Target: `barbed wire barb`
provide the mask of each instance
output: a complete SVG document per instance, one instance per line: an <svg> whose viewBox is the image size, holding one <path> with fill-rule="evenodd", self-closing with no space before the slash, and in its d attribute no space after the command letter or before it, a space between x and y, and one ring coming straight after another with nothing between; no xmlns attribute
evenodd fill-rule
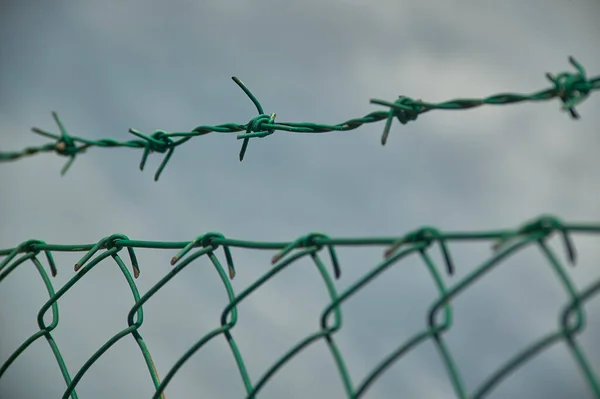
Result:
<svg viewBox="0 0 600 399"><path fill-rule="evenodd" d="M53 118L58 126L61 133L60 136L47 132L35 127L31 129L33 132L43 136L57 140L55 148L55 152L60 155L69 157L69 159L60 171L61 176L64 176L74 161L77 154L84 152L86 147L83 146L78 148L61 121L56 111L52 111ZM0 159L1 161L1 154Z"/></svg>
<svg viewBox="0 0 600 399"><path fill-rule="evenodd" d="M239 160L242 161L246 152L250 137L265 137L273 133L275 129L270 129L262 130L262 124L266 122L273 125L276 114L274 112L269 116L265 115L262 106L258 100L239 78L234 76L232 79L244 92L251 100L257 109L259 115L251 120L247 125L246 131L246 135L238 135L237 139L243 139L242 147L239 154Z"/></svg>

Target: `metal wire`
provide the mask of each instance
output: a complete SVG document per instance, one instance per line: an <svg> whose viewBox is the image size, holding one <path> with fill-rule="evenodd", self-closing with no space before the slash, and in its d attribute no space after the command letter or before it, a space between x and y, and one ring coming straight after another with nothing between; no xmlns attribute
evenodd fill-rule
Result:
<svg viewBox="0 0 600 399"><path fill-rule="evenodd" d="M74 245L52 245L39 240L30 240L14 248L0 250L0 282L5 282L10 273L28 261L34 264L46 287L49 299L40 309L37 319L39 331L24 341L0 367L0 379L14 361L37 340L44 337L53 351L66 385L62 398L77 398L77 384L95 362L118 341L129 334L134 337L143 355L155 392L152 399L158 399L181 367L210 341L220 336L227 340L244 384L247 398L254 398L276 373L300 352L317 341L324 341L328 346L337 367L348 398L361 398L378 378L410 351L428 341L435 344L457 398L484 398L510 373L556 343L564 341L579 368L592 396L600 399L600 381L576 338L586 327L583 305L600 292L600 278L578 292L564 266L546 240L553 234L561 234L569 263L575 264L577 255L570 235L575 234L600 235L600 224L567 224L552 216L544 215L516 229L479 232L443 232L431 227L424 227L400 237L374 238L332 238L320 233L306 235L293 242L258 242L229 239L219 233L209 232L189 242L155 242L130 240L126 235L116 234L102 239L96 244ZM453 328L452 301L505 259L527 246L537 246L569 297L560 315L556 331L535 342L512 358L472 391L467 392L460 372L444 340L444 335ZM362 381L356 383L352 380L342 353L337 345L335 335L342 329L341 304L377 277L408 256L420 256L437 288L438 296L432 300L425 329L401 344L378 363ZM238 319L238 305L281 271L306 256L312 259L328 291L330 300L321 314L320 329L292 347L256 381L251 380L242 354L232 334ZM143 324L143 305L192 262L201 257L209 258L220 278L230 301L221 314L220 325L200 339L185 352L161 380L140 331ZM127 282L135 302L128 314L128 327L107 340L72 377L52 334L58 323L58 303L62 296L104 259L113 258ZM340 276L341 270L335 249L347 246L382 246L383 259L347 289L338 293L333 280ZM493 252L491 257L470 274L448 288L445 284L441 273L453 274L454 268L446 243L450 241L479 241L491 241ZM230 281L235 275L235 263L230 251L230 247L278 251L272 259L273 267L242 292L235 294ZM170 263L175 266L157 283L141 296L134 282L141 272L134 252L136 248L151 248L169 250L180 249ZM85 255L76 263L74 276L58 290L53 287L52 280L38 258L43 251L53 277L57 272L52 252L85 251ZM438 265L429 254L430 248L437 243L441 246L443 265ZM216 255L219 246L223 248L229 275ZM129 271L120 254L123 249L127 250L133 274ZM322 258L323 249L327 253L333 274L329 270ZM49 311L54 319L47 325L43 319ZM440 323L437 316L441 311L444 317ZM333 323L326 321L333 314Z"/></svg>
<svg viewBox="0 0 600 399"><path fill-rule="evenodd" d="M529 101L534 102L545 101L557 98L563 103L562 108L568 111L573 119L580 118L574 107L588 97L589 93L600 88L600 76L587 79L584 67L571 56L569 61L575 69L575 73L563 72L556 76L547 72L546 77L552 82L552 87L530 94L505 93L493 95L483 99L454 99L440 103L429 103L403 96L392 102L372 99L370 103L389 107L389 111L376 111L364 116L333 125L308 122L275 122L276 113L265 114L260 103L248 88L236 77L232 78L250 99L256 107L258 115L245 124L227 123L214 126L199 126L188 132L167 132L159 129L148 136L131 127L128 131L139 139L120 141L108 138L95 140L69 135L55 111L52 113L61 134L50 133L35 127L31 130L54 141L39 147L31 147L15 152L0 152L0 161L9 161L44 152L53 152L69 158L60 173L64 175L78 155L93 147L113 148L120 147L144 149L139 169L143 171L149 152L167 153L154 176L156 181L173 155L175 148L196 137L211 133L239 133L236 138L244 141L239 155L240 162L244 158L250 138L264 138L279 130L294 133L319 133L354 130L362 125L387 120L381 139L382 146L386 143L394 117L404 124L416 120L419 115L432 110L463 110L485 105L503 105Z"/></svg>

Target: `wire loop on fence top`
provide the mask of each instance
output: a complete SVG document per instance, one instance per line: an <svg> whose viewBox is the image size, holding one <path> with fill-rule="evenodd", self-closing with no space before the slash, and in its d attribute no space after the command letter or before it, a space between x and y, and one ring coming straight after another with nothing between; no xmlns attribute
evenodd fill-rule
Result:
<svg viewBox="0 0 600 399"><path fill-rule="evenodd" d="M41 245L45 245L46 243L40 240L33 239L24 242L19 245L13 250L11 252L0 264L0 271L2 271L12 260L17 254L23 252L31 254L36 255L41 251L39 247ZM50 268L52 277L56 277L57 273L57 269L52 255L50 251L46 250L44 252Z"/></svg>
<svg viewBox="0 0 600 399"><path fill-rule="evenodd" d="M393 118L395 117L399 120L401 124L406 124L410 121L416 120L420 112L423 112L420 104L420 100L415 101L405 96L399 96L399 98L393 103L386 101L374 99L370 100L371 103L390 107L389 115L387 119L381 139L381 144L385 146L390 131Z"/></svg>
<svg viewBox="0 0 600 399"><path fill-rule="evenodd" d="M549 215L543 215L525 224L513 233L508 233L504 236L498 239L493 245L493 250L497 251L511 241L520 236L526 236L532 234L541 234L540 238L544 239L551 235L554 232L560 232L569 262L574 266L576 262L576 249L563 222L555 216Z"/></svg>
<svg viewBox="0 0 600 399"><path fill-rule="evenodd" d="M454 274L454 265L443 236L439 230L432 227L426 226L407 234L393 243L384 253L384 257L388 258L403 245L409 244L424 243L429 247L434 241L438 241L442 252L447 271L450 276Z"/></svg>
<svg viewBox="0 0 600 399"><path fill-rule="evenodd" d="M199 245L203 247L212 247L213 251L219 247L219 244L214 241L217 239L226 240L223 234L216 232L209 232L198 237L190 242L171 259L171 265L174 265L194 247ZM230 279L234 279L236 273L230 249L227 245L223 245L224 252L226 259Z"/></svg>
<svg viewBox="0 0 600 399"><path fill-rule="evenodd" d="M121 142L111 139L92 140L68 135L64 127L54 112L53 116L61 131L60 135L48 133L37 128L31 130L54 140L53 144L27 148L17 152L0 152L0 161L9 161L44 152L54 152L71 158L60 172L64 175L76 156L90 147L101 147L105 148L124 147L140 149L144 150L140 167L142 171L149 152L168 152L153 179L157 180L171 157L176 147L195 137L214 132L221 133L237 133L237 138L243 140L239 156L240 162L244 158L250 138L266 137L277 131L301 133L318 133L354 130L365 124L386 121L381 141L383 146L387 141L393 119L396 118L403 124L416 120L420 114L433 110L463 110L486 105L502 105L513 104L527 101L536 102L558 98L575 119L579 117L574 108L587 98L592 91L600 89L600 76L588 78L582 65L572 57L568 59L575 69L575 73L564 72L554 76L548 73L546 77L552 82L553 87L530 94L508 93L497 94L481 99L454 99L439 103L430 103L400 95L394 102L374 99L370 103L386 106L389 110L372 112L364 116L336 124L325 124L310 122L275 122L275 113L265 114L259 101L237 77L231 77L234 81L252 101L257 110L258 115L245 124L227 123L214 126L199 126L188 132L166 132L158 129L149 137L131 128L130 132L140 139ZM179 140L171 140L178 136Z"/></svg>
<svg viewBox="0 0 600 399"><path fill-rule="evenodd" d="M320 251L324 245L322 242L318 242L318 239L330 240L328 236L322 233L312 233L301 237L285 247L272 258L271 263L275 264L294 249L315 247L315 251ZM335 278L338 279L341 277L341 271L336 252L332 245L327 245L328 250L334 273Z"/></svg>
<svg viewBox="0 0 600 399"><path fill-rule="evenodd" d="M102 239L89 250L74 266L74 271L76 272L88 262L96 252L97 252L102 248L109 249L116 248L119 252L124 246L118 243L119 240L129 240L129 238L125 235L117 233ZM127 248L134 274L134 278L138 278L140 271L136 256L133 247L128 246Z"/></svg>

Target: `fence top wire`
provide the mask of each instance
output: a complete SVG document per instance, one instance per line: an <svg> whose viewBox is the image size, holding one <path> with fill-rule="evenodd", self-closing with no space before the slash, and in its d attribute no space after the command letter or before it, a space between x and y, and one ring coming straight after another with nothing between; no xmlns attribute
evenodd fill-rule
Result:
<svg viewBox="0 0 600 399"><path fill-rule="evenodd" d="M232 280L235 274L229 248L234 247L261 250L280 250L272 259L273 265L294 250L313 247L358 246L387 246L383 256L388 257L403 246L421 243L431 244L438 241L444 257L448 273L453 274L454 268L446 242L451 241L493 240L492 250L497 251L507 244L521 237L542 234L543 239L554 233L559 233L562 238L569 261L574 264L576 260L576 251L568 233L585 233L600 232L600 223L576 223L566 224L553 215L543 215L516 229L465 232L443 232L434 227L424 226L401 237L381 237L331 238L326 234L315 232L301 237L294 241L287 241L272 242L231 239L218 232L208 232L190 241L169 242L132 240L123 234L117 233L102 239L98 243L69 245L59 244L48 244L41 240L34 239L28 240L13 248L0 249L0 255L5 257L0 264L0 271L20 253L38 253L43 252L47 254L52 275L56 276L57 270L50 252L87 252L83 258L75 264L74 271L76 271L100 250L114 248L128 248L136 279L140 272L133 248L170 249L181 249L171 260L172 266L194 248L201 247L224 248L230 269L230 273ZM334 250L331 254L336 276L340 275Z"/></svg>
<svg viewBox="0 0 600 399"><path fill-rule="evenodd" d="M370 103L389 107L389 111L376 111L364 116L333 125L308 122L275 122L276 113L265 114L259 101L245 85L236 77L232 78L254 104L259 114L246 124L228 123L212 126L205 125L199 126L188 132L167 132L159 129L148 136L131 127L128 131L139 139L120 141L108 138L94 140L69 135L56 112L52 113L60 131L59 135L33 127L32 131L54 141L38 147L29 147L17 152L0 152L0 161L9 161L44 152L53 152L70 158L61 170L61 175L65 174L77 155L92 147L102 147L106 148L123 147L144 149L139 169L143 171L149 152L167 153L154 176L156 182L173 154L175 148L196 137L211 133L239 133L236 138L243 140L239 158L241 162L246 152L250 138L264 138L279 130L294 133L319 133L354 130L365 124L387 120L381 139L382 146L386 143L393 119L396 118L403 124L416 120L419 115L432 110L463 110L485 105L503 105L524 102L537 102L559 98L563 104L562 108L568 111L573 119L580 118L575 107L588 97L591 92L600 88L600 76L588 78L582 65L572 57L568 57L576 73L564 72L557 75L546 73L547 79L551 81L552 87L530 94L506 93L493 95L482 99L454 99L439 103L431 103L402 96L392 102L374 99Z"/></svg>
<svg viewBox="0 0 600 399"><path fill-rule="evenodd" d="M17 358L36 340L43 337L47 340L61 371L66 387L62 399L77 399L76 386L93 364L118 341L128 335L133 336L143 355L155 390L152 399L164 398L164 390L183 364L214 337L223 336L228 342L246 391L246 398L254 398L274 374L299 352L315 342L323 340L330 349L348 398L359 398L393 364L412 349L427 341L436 346L457 398L483 398L503 379L538 353L559 342L565 343L594 397L600 398L600 382L576 336L585 329L584 303L600 292L600 279L580 290L576 288L554 250L545 243L553 232L561 236L569 262L575 264L576 254L570 235L574 233L600 234L600 224L567 224L552 215L543 215L517 228L479 232L443 232L433 227L426 226L399 237L361 238L332 238L320 233L312 233L291 242L260 242L229 239L213 231L188 242L156 242L131 240L121 233L104 238L95 244L75 245L52 245L39 240L29 240L14 248L0 250L0 283L23 262L31 261L44 281L50 299L41 307L37 317L38 331L24 341L0 367L0 378ZM452 300L506 258L529 245L538 245L544 258L560 282L568 298L559 314L558 328L518 352L469 394L444 337L453 326ZM383 358L357 385L353 383L343 356L336 342L335 333L342 328L341 304L391 266L410 255L418 255L429 272L438 292L428 312L426 327ZM237 305L280 271L306 255L310 257L321 275L331 300L320 315L320 328L291 348L253 384L250 378L241 351L235 342L234 335L237 318ZM202 337L179 358L161 381L147 345L141 335L144 304L187 265L201 257L208 257L215 268L230 300L223 310L219 326ZM128 327L117 333L96 351L72 377L52 333L58 324L58 300L96 265L109 257L119 266L133 295L134 303L127 316ZM379 245L385 247L383 259L342 292L338 292L319 254L325 248L336 278L341 275L334 246ZM465 277L447 287L439 270L452 274L454 269L449 251L445 244L446 240L492 240L494 255ZM272 259L274 266L240 293L236 295L229 280L234 277L235 271L229 247L252 248L278 251ZM133 280L140 275L134 248L180 249L170 262L176 266L142 296ZM52 253L57 251L82 251L87 253L75 265L76 274L56 292L37 255L44 251L52 273L57 275ZM442 252L442 268L428 254L428 248L437 241ZM223 266L213 252L223 246L229 275L228 279ZM118 253L126 247L133 270L133 276ZM44 321L48 312L52 313L52 321L49 325Z"/></svg>

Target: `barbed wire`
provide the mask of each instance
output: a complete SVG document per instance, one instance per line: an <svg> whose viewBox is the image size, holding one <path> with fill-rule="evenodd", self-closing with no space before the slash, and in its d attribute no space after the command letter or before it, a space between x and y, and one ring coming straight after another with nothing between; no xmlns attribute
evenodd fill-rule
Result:
<svg viewBox="0 0 600 399"><path fill-rule="evenodd" d="M23 352L38 339L44 337L49 343L67 386L62 397L77 399L76 386L99 358L126 335L133 335L142 353L155 390L153 399L164 397L164 390L184 363L212 339L222 335L228 342L245 387L247 398L254 398L274 374L299 352L318 340L324 340L331 350L348 398L358 398L402 356L426 341L432 342L437 348L457 398L483 398L517 367L522 366L536 354L560 341L565 343L579 367L592 397L600 398L600 381L576 338L585 328L584 303L600 292L600 279L578 291L555 252L546 242L554 233L561 236L569 262L575 266L576 252L570 234L600 234L600 224L568 224L551 215L542 215L515 229L471 232L443 232L433 227L425 226L400 237L366 238L331 238L321 233L311 233L291 242L261 242L230 239L217 232L209 232L187 242L135 241L122 234L111 235L94 244L72 245L53 245L40 240L29 240L14 248L0 250L0 283L21 264L32 261L47 287L49 299L41 308L37 317L39 330L20 345L0 366L0 378ZM559 316L558 330L541 338L516 354L469 394L451 353L444 341L444 335L453 327L451 302L466 289L508 257L529 245L537 245L569 297ZM371 372L357 385L353 384L344 358L335 341L335 333L342 328L340 305L393 265L411 255L419 256L430 273L438 292L428 312L426 327L383 358ZM303 257L310 257L317 268L329 293L330 301L320 316L320 329L293 346L256 381L252 383L241 352L232 335L237 321L237 305L277 274ZM209 332L183 353L161 381L147 345L141 335L143 305L188 265L200 257L207 257L214 266L227 293L229 302L222 312L220 326ZM116 263L127 281L135 302L127 314L128 327L111 337L86 361L73 378L52 335L58 324L58 302L73 286L102 261L111 258ZM335 278L340 278L341 273L335 248L344 246L382 246L383 259L342 292L337 292L332 278L319 254L323 249L327 250ZM452 286L446 287L440 269L452 276L454 269L446 241L492 241L493 256ZM230 251L230 247L278 251L271 261L274 266L236 296L229 280L235 277L234 261ZM179 249L171 261L172 269L142 296L135 283L140 271L134 248ZM70 252L81 251L86 253L74 266L75 274L57 291L37 256L45 253L52 277L58 273L51 252ZM429 250L436 242L441 248L444 266L439 268L429 254ZM126 247L133 272L133 278L118 252ZM229 276L215 254L219 247L223 247ZM45 321L48 312L52 312L52 321L49 325ZM327 322L332 315L334 322Z"/></svg>
<svg viewBox="0 0 600 399"><path fill-rule="evenodd" d="M61 134L52 133L33 127L33 132L55 141L35 148L29 147L17 152L0 152L0 161L14 161L24 157L46 152L53 152L70 158L61 170L61 175L65 174L77 156L92 147L114 148L119 147L144 149L139 168L143 171L149 152L167 153L154 176L156 182L173 155L175 148L196 137L211 133L239 133L236 138L243 141L239 156L240 161L243 160L251 138L264 138L279 130L294 133L321 133L354 130L365 124L386 121L381 140L382 145L386 144L394 117L403 125L416 120L419 115L432 110L464 110L485 105L503 105L524 102L534 102L545 101L557 98L561 100L563 109L568 111L573 119L580 118L575 107L588 97L589 93L600 88L600 76L588 78L582 65L571 56L569 61L575 69L575 73L564 72L555 76L547 72L546 78L552 82L552 87L530 94L505 93L493 95L482 99L454 99L439 103L431 103L413 99L406 96L400 96L394 102L372 99L370 103L389 107L389 111L375 111L364 116L333 125L308 122L275 122L276 113L265 114L262 105L240 79L233 77L233 81L241 88L254 104L259 114L246 124L228 123L213 126L205 125L199 126L188 132L168 132L158 129L148 136L132 127L128 131L139 139L123 141L107 138L95 140L69 135L56 112L51 112Z"/></svg>

